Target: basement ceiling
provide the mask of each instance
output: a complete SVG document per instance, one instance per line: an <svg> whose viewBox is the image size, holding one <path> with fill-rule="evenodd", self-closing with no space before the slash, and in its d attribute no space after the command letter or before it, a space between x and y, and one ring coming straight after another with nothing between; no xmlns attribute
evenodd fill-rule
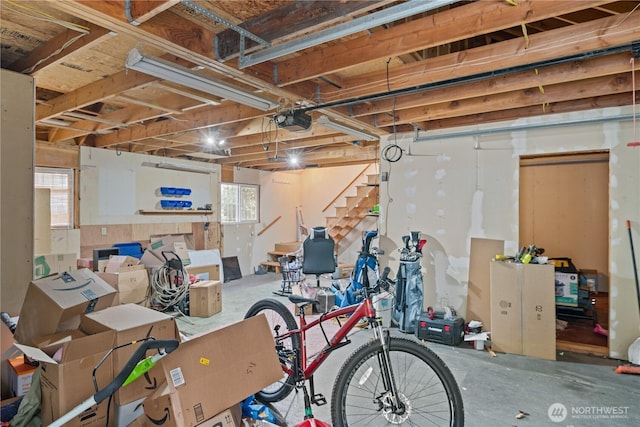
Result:
<svg viewBox="0 0 640 427"><path fill-rule="evenodd" d="M555 113L633 104L632 66L639 70L640 38L640 1L586 1L512 0L446 1L431 0L397 1L171 0L121 0L103 1L81 0L32 1L1 0L1 67L34 76L36 84L36 144L41 147L95 147L267 170L289 169L288 156L299 156L299 167L321 167L376 162L379 156L378 142L318 124L327 118L375 137L398 132L425 131ZM173 81L162 79L124 66L133 48L146 57L160 58L207 79L213 79L272 102L273 108L265 111ZM308 131L277 127L275 115L291 116L294 111L312 117Z"/></svg>

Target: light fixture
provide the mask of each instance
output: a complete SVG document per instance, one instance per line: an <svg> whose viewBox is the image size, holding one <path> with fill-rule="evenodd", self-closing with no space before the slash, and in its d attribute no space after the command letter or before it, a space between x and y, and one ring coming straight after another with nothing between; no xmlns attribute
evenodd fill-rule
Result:
<svg viewBox="0 0 640 427"><path fill-rule="evenodd" d="M318 118L317 123L318 124L325 127L342 132L343 133L357 137L361 139L369 141L378 140L379 137L354 128L344 124L333 121L328 117L323 115Z"/></svg>
<svg viewBox="0 0 640 427"><path fill-rule="evenodd" d="M213 145L215 142L215 140L213 136L208 136L206 139L207 144L209 145Z"/></svg>
<svg viewBox="0 0 640 427"><path fill-rule="evenodd" d="M297 155L295 154L290 154L288 159L288 163L290 167L294 167L298 166L299 160Z"/></svg>
<svg viewBox="0 0 640 427"><path fill-rule="evenodd" d="M171 62L158 58L150 57L142 55L138 50L134 48L129 53L126 62L126 67L142 73L147 74L188 87L249 106L263 111L267 111L277 106L278 104L268 99L260 97L254 94L230 85L224 82L212 79L198 74L187 68Z"/></svg>
<svg viewBox="0 0 640 427"><path fill-rule="evenodd" d="M142 166L179 171L198 173L208 174L217 172L213 169L202 167L194 166L165 162L153 163L155 162L143 162Z"/></svg>

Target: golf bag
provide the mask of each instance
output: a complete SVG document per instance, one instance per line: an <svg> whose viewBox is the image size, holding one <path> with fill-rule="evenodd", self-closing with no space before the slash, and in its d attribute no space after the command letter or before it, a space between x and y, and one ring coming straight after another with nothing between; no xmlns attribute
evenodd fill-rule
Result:
<svg viewBox="0 0 640 427"><path fill-rule="evenodd" d="M412 237L406 236L402 239L405 241L405 248L401 250L401 254L399 268L396 277L394 304L392 312L392 319L394 324L398 327L401 332L408 333L414 333L417 319L422 312L423 298L423 284L420 260L422 255L421 250L427 240L419 240L419 232L412 232Z"/></svg>
<svg viewBox="0 0 640 427"><path fill-rule="evenodd" d="M343 307L358 303L362 300L362 297L356 297L353 292L359 290L364 287L368 287L377 283L379 276L378 261L376 255L370 252L371 240L378 235L377 231L367 231L364 236L362 249L356 261L354 269L351 276L351 281L344 292L336 291L336 305Z"/></svg>

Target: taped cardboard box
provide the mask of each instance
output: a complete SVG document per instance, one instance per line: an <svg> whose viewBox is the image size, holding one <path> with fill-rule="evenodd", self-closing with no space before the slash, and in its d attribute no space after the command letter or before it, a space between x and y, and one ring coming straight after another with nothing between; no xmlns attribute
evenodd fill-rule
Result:
<svg viewBox="0 0 640 427"><path fill-rule="evenodd" d="M115 332L108 331L97 335L80 336L76 332L68 335L68 339L63 338L65 334L57 334L48 347L43 349L37 347L15 344L15 348L33 360L37 360L42 368L40 374L40 384L42 396L41 407L42 425L48 425L95 393L93 382L94 369L105 355L114 345ZM106 426L108 402L104 401L100 405L95 405L69 422L66 426L82 427L89 426ZM97 385L101 388L113 380L113 371L112 364L107 363L102 365L95 372Z"/></svg>
<svg viewBox="0 0 640 427"><path fill-rule="evenodd" d="M274 349L274 341L267 321L264 315L259 315L217 330L200 335L182 343L179 348L160 361L170 390L172 406L178 425L191 426L197 425L271 384L282 379L282 371Z"/></svg>
<svg viewBox="0 0 640 427"><path fill-rule="evenodd" d="M42 278L50 275L74 270L77 268L77 255L73 252L68 254L52 254L38 255L34 257L34 271L33 278L36 279Z"/></svg>
<svg viewBox="0 0 640 427"><path fill-rule="evenodd" d="M149 274L144 265L135 265L128 267L122 267L118 272L110 273L96 273L103 279L117 290L120 304L125 304L129 303L138 304L144 304L147 298L147 294L149 285Z"/></svg>
<svg viewBox="0 0 640 427"><path fill-rule="evenodd" d="M114 304L117 293L115 289L94 273L87 269L80 269L66 272L33 281L29 284L15 333L15 338L20 344L33 345L34 338L68 330L78 329L81 315L109 307Z"/></svg>
<svg viewBox="0 0 640 427"><path fill-rule="evenodd" d="M152 426L162 425L164 427L180 427L184 424L180 424L178 418L175 416L173 407L171 403L172 395L175 399L175 395L170 394L169 384L165 383L160 388L143 402L144 416L137 419L141 426L147 425ZM207 420L196 426L200 427L237 427L241 426L241 408L239 403L232 407Z"/></svg>
<svg viewBox="0 0 640 427"><path fill-rule="evenodd" d="M134 304L125 304L88 314L82 317L80 329L84 332L92 334L110 330L116 333L116 345L122 345L150 337L157 339L179 339L179 333L174 318L166 314ZM163 371L156 365L142 378L118 390L115 395L115 401L119 406L129 403L153 393L163 381ZM118 350L113 356L114 372L120 372L133 353L140 344L132 344Z"/></svg>
<svg viewBox="0 0 640 427"><path fill-rule="evenodd" d="M220 280L220 265L213 265L196 266L198 267L189 266L185 268L188 274L193 275L202 281L211 280Z"/></svg>
<svg viewBox="0 0 640 427"><path fill-rule="evenodd" d="M189 286L189 315L196 317L209 317L222 311L222 285L220 281L214 280L209 280L205 281L197 282Z"/></svg>

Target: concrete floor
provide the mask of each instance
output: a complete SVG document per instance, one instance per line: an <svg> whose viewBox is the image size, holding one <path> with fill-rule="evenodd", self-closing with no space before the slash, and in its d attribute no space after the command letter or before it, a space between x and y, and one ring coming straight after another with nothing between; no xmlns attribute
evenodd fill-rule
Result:
<svg viewBox="0 0 640 427"><path fill-rule="evenodd" d="M620 361L563 352L557 353L557 362L499 353L493 358L488 352L475 350L466 344L456 347L427 343L429 347L445 361L453 373L460 387L465 407L465 425L470 427L483 426L640 426L640 376L613 373ZM187 334L196 333L218 328L242 319L250 306L261 298L276 298L288 304L287 298L271 294L280 287L280 275L268 273L263 275L252 275L223 284L223 310L209 319L190 318L193 323L181 318L177 322L181 331ZM371 336L366 328L351 335L352 344L335 351L325 364L321 366L315 376L316 392L324 394L329 401L335 375L344 359ZM287 399L275 405L275 410L279 412L289 425L293 426L303 420L304 410L301 394L292 393ZM564 421L556 423L549 418L548 411L553 404L563 404L568 414ZM329 404L321 407L313 407L314 417L327 422L331 421ZM530 414L521 420L515 418L520 410ZM402 334L392 329L392 333Z"/></svg>

